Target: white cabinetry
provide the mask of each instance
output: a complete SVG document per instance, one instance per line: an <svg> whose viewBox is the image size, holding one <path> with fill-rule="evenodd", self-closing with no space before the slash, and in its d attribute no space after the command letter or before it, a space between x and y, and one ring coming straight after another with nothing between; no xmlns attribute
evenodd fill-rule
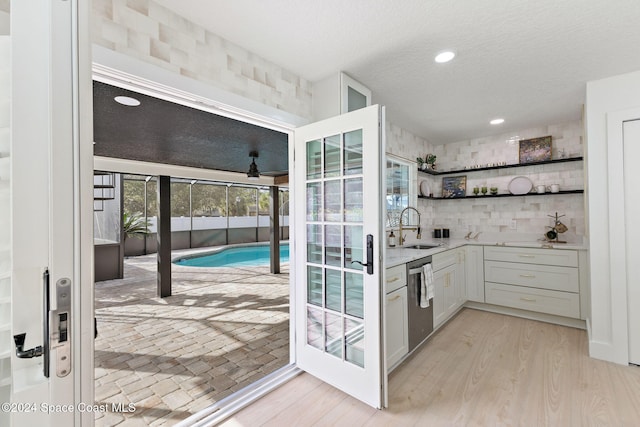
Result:
<svg viewBox="0 0 640 427"><path fill-rule="evenodd" d="M484 248L485 298L487 303L577 319L581 318L580 301L580 278L577 251L548 249L502 247L492 247L488 246Z"/></svg>
<svg viewBox="0 0 640 427"><path fill-rule="evenodd" d="M484 255L483 246L468 245L464 247L465 251L465 267L466 299L470 301L485 303L484 270Z"/></svg>
<svg viewBox="0 0 640 427"><path fill-rule="evenodd" d="M386 346L387 366L390 368L397 364L408 352L408 302L406 274L406 266L404 264L387 269L385 285L386 297L385 301L386 307Z"/></svg>
<svg viewBox="0 0 640 427"><path fill-rule="evenodd" d="M465 301L464 280L464 248L458 248L432 255L432 267L434 271L434 295L433 304L434 328L436 328L455 313Z"/></svg>
<svg viewBox="0 0 640 427"><path fill-rule="evenodd" d="M330 76L323 80L314 83L313 92L313 114L316 121L332 117L362 108L366 107L371 105L371 90L346 74L342 72Z"/></svg>

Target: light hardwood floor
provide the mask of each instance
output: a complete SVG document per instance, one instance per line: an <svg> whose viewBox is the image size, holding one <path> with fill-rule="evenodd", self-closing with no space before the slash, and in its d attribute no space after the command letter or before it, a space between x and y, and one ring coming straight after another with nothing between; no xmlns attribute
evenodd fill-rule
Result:
<svg viewBox="0 0 640 427"><path fill-rule="evenodd" d="M628 367L588 358L586 331L470 309L464 309L415 354L391 374L389 392L390 407L384 411L375 410L309 375L303 374L238 413L222 425L231 426L451 426L640 426L640 367Z"/></svg>

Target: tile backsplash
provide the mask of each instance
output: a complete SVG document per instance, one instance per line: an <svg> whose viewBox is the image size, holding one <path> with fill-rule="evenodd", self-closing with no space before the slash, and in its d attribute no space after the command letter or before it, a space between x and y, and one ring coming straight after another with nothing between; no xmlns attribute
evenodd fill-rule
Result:
<svg viewBox="0 0 640 427"><path fill-rule="evenodd" d="M561 221L570 229L560 237L572 243L582 243L585 233L584 194L564 194L560 195L526 196L498 198L475 198L463 200L432 200L418 199L417 207L422 217L422 227L430 232L435 228L450 228L452 237L463 237L470 231L481 232L485 235L525 235L532 238L542 237L554 222L547 215L566 215ZM518 164L518 140L552 135L552 158L567 157L579 157L583 155L583 127L581 121L575 121L482 138L439 145L434 145L392 125L387 131L387 151L411 160L428 152L436 153L438 170L454 170L492 163ZM526 176L536 185L559 184L561 190L576 190L584 188L583 161L571 162L474 172L470 170L452 176L467 176L467 194L472 195L473 186L498 187L499 193L507 194L510 181L517 176ZM419 173L416 186L427 180L431 192L437 197L442 195L442 176L435 176ZM416 243L415 233L407 232L407 243Z"/></svg>

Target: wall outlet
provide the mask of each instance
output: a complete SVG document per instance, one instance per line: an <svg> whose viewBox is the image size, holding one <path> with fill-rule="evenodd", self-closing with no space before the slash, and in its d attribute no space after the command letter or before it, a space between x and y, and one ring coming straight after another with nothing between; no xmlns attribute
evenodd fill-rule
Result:
<svg viewBox="0 0 640 427"><path fill-rule="evenodd" d="M515 230L517 229L517 223L516 219L512 219L510 222L509 227L510 229Z"/></svg>

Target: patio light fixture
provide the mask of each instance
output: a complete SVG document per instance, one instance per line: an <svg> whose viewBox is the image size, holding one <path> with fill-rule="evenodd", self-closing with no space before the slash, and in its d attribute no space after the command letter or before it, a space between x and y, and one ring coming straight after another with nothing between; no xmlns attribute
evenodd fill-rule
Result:
<svg viewBox="0 0 640 427"><path fill-rule="evenodd" d="M258 153L257 151L253 151L249 153L249 156L253 158L253 159L250 165L247 175L249 179L254 180L258 179L260 177L260 173L254 159L258 157Z"/></svg>

